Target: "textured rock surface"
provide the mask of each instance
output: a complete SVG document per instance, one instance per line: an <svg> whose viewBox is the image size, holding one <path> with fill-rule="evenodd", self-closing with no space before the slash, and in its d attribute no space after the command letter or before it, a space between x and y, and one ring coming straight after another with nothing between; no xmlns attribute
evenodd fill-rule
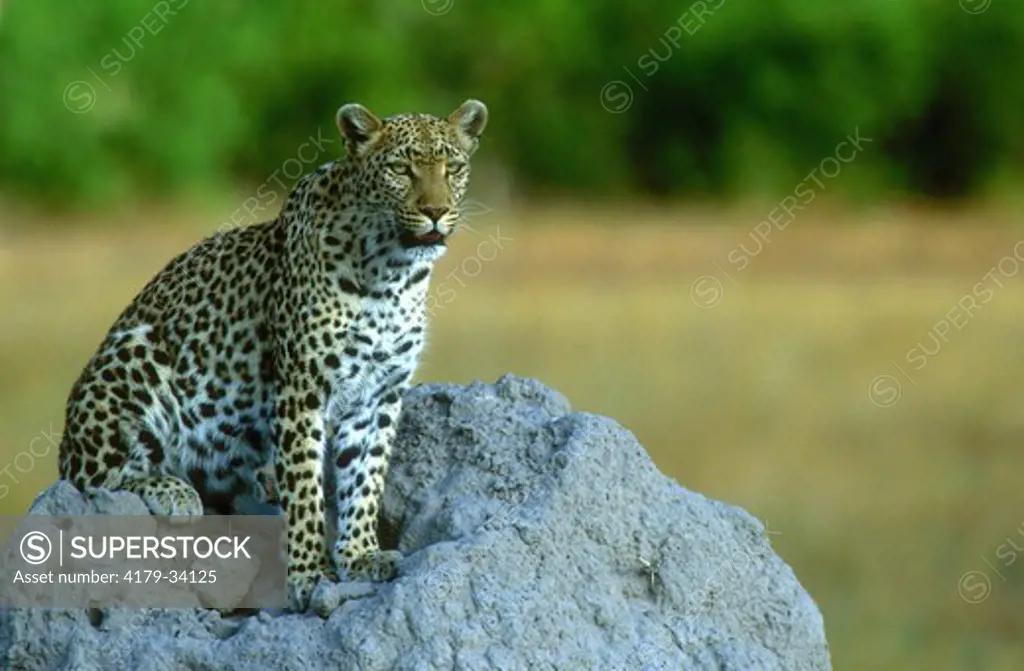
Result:
<svg viewBox="0 0 1024 671"><path fill-rule="evenodd" d="M507 376L494 385L424 385L409 392L386 496L382 536L406 554L399 578L390 584L325 586L316 595L314 607L329 616L263 613L249 617L226 617L204 610L106 611L100 618L82 611L10 611L0 614L0 667L23 669L364 669L828 669L831 665L820 612L786 564L772 552L760 523L744 511L688 491L660 473L631 434L608 418L571 412L566 399L535 381ZM35 513L137 513L141 503L131 495L117 494L89 503L65 486L55 486L36 500Z"/></svg>

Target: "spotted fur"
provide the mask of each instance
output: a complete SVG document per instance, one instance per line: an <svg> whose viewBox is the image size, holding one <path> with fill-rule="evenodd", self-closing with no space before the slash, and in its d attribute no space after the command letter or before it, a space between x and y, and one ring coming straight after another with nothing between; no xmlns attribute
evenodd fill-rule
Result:
<svg viewBox="0 0 1024 671"><path fill-rule="evenodd" d="M431 271L456 225L469 177L469 161L487 121L486 106L470 99L447 118L403 114L380 120L360 104L341 107L336 118L348 155L300 179L276 220L216 234L180 255L152 279L119 317L71 390L59 458L60 475L80 488L126 489L140 494L155 515L188 515L235 512L274 501L275 490L287 521L291 606L302 610L319 577L332 566L350 577L391 578L397 571L398 552L379 550L377 532L383 486L405 389L414 373L425 336L425 302ZM325 501L325 477L334 489L334 499Z"/></svg>

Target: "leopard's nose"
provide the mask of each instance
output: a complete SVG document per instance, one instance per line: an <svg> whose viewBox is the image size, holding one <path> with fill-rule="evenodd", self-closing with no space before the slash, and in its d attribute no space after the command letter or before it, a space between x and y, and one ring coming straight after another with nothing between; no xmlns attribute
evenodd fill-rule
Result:
<svg viewBox="0 0 1024 671"><path fill-rule="evenodd" d="M435 224L439 222L442 217L450 211L450 208L442 206L439 207L435 206L420 206L419 211L430 219Z"/></svg>

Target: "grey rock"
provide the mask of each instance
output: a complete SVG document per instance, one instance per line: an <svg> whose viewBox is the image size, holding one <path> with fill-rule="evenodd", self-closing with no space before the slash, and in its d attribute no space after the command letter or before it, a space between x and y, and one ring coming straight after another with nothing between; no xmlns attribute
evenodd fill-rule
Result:
<svg viewBox="0 0 1024 671"><path fill-rule="evenodd" d="M318 584L311 597L310 609L323 617L329 617L344 601L363 598L373 595L378 591L380 584L366 581L357 581L336 583L328 580L323 580Z"/></svg>
<svg viewBox="0 0 1024 671"><path fill-rule="evenodd" d="M565 398L534 380L506 376L493 385L426 384L409 391L386 493L381 533L385 545L405 553L397 580L384 584L323 585L314 599L317 612L230 617L202 609L87 612L66 610L0 612L0 667L23 669L191 669L230 670L332 668L370 670L475 669L831 669L821 614L788 566L771 550L763 525L743 510L690 492L659 472L634 436L610 419L572 411ZM33 510L67 514L136 512L141 502L128 494L83 497L67 485L57 485L39 497Z"/></svg>

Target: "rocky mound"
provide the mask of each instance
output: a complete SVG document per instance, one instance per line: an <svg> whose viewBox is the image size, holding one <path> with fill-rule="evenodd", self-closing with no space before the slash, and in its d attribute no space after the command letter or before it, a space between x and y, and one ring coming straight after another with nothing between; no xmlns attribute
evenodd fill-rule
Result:
<svg viewBox="0 0 1024 671"><path fill-rule="evenodd" d="M382 539L405 554L400 577L391 583L327 586L314 596L316 613L226 617L207 610L33 610L0 612L0 667L19 669L207 669L212 670L309 669L830 669L830 660L820 612L787 565L772 552L762 525L743 510L690 492L660 473L632 435L609 418L571 411L565 398L536 381L506 376L493 385L425 384L409 392L385 499ZM130 494L87 502L71 486L59 483L37 498L33 512L88 511L117 514L119 506L138 512Z"/></svg>

